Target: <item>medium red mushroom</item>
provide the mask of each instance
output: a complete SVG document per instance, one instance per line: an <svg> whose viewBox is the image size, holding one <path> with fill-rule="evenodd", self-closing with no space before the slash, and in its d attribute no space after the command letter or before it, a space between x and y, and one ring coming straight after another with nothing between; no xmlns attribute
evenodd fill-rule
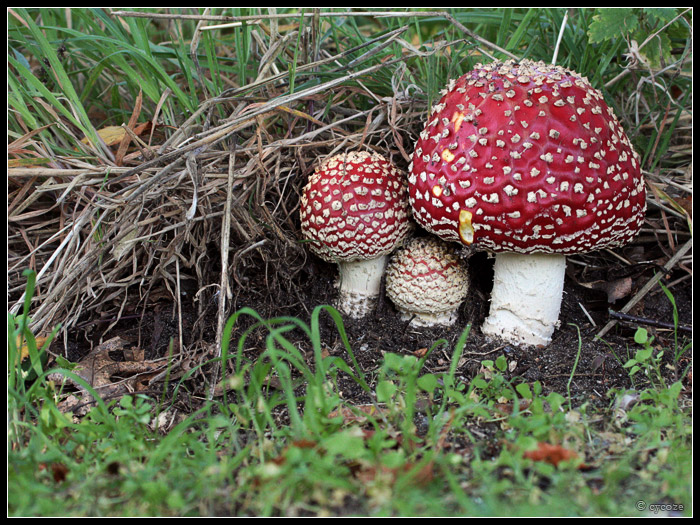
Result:
<svg viewBox="0 0 700 525"><path fill-rule="evenodd" d="M474 70L449 83L439 103L432 108L430 118L415 146L409 178L409 194L415 220L427 230L447 240L473 245L496 253L490 313L481 331L514 343L547 346L557 325L563 290L566 255L622 246L630 242L642 227L646 208L646 193L639 158L613 112L587 79L566 68L526 60L478 64Z"/></svg>
<svg viewBox="0 0 700 525"><path fill-rule="evenodd" d="M365 317L379 295L381 282L388 256L407 235L410 225L410 211L403 174L381 155L367 152L352 152L337 155L327 159L318 166L302 191L300 212L302 235L309 240L310 250L326 261L338 263L339 269L338 285L340 290L337 306L341 311L355 318Z"/></svg>
<svg viewBox="0 0 700 525"><path fill-rule="evenodd" d="M410 324L417 326L450 326L456 321L458 308L467 296L469 284L466 268L457 255L453 244L447 243L435 236L414 238L396 251L391 258L386 271L386 294L400 312L402 319L411 319Z"/></svg>

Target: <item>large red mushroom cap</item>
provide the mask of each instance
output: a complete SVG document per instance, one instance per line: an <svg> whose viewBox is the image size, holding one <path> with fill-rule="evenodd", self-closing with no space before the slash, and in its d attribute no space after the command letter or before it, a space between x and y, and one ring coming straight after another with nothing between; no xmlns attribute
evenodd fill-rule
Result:
<svg viewBox="0 0 700 525"><path fill-rule="evenodd" d="M362 151L336 155L325 160L316 168L302 192L300 212L302 234L309 242L311 251L326 261L340 263L340 309L357 318L365 315L372 301L379 293L379 287L387 256L406 236L410 227L410 212L404 175L381 155Z"/></svg>
<svg viewBox="0 0 700 525"><path fill-rule="evenodd" d="M646 209L645 188L638 157L620 124L600 92L592 87L587 79L568 69L543 63L524 60L477 65L475 69L449 84L440 102L432 108L430 118L415 147L409 179L410 199L417 223L443 238L476 245L495 252L579 253L627 244L640 230Z"/></svg>
<svg viewBox="0 0 700 525"><path fill-rule="evenodd" d="M633 239L643 224L646 207L645 185L638 157L614 113L601 94L581 75L561 67L526 60L478 64L474 70L449 83L439 103L432 108L429 119L416 144L409 177L409 194L415 220L426 229L442 238L497 252L490 313L481 331L513 342L543 346L549 343L558 319L564 280L565 255L625 245Z"/></svg>

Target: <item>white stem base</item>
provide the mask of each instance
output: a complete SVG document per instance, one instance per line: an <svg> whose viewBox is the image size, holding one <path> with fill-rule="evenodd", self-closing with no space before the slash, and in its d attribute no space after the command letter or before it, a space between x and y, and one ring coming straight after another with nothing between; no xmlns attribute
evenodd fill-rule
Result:
<svg viewBox="0 0 700 525"><path fill-rule="evenodd" d="M482 327L482 332L487 335L499 338L514 344L545 346L551 342L552 335L558 323L563 291L566 265L565 256L554 254L534 254L498 253L496 257L494 268L494 281L489 315Z"/></svg>
<svg viewBox="0 0 700 525"><path fill-rule="evenodd" d="M338 310L354 318L361 318L365 316L372 310L380 292L382 278L388 258L387 256L382 256L375 259L340 263L339 268L338 286L340 290L337 304Z"/></svg>
<svg viewBox="0 0 700 525"><path fill-rule="evenodd" d="M458 318L458 313L455 309L454 311L450 311L434 313L413 312L405 311L401 311L400 319L407 320L412 319L409 325L417 327L450 326L456 322Z"/></svg>

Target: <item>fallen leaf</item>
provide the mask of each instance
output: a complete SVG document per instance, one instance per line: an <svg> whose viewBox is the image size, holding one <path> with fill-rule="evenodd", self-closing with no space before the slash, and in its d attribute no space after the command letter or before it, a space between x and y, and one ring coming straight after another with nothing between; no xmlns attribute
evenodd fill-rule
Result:
<svg viewBox="0 0 700 525"><path fill-rule="evenodd" d="M50 468L53 478L56 483L62 483L66 478L69 471L68 467L61 463L51 463Z"/></svg>
<svg viewBox="0 0 700 525"><path fill-rule="evenodd" d="M606 293L608 302L613 303L627 296L632 292L632 277L624 277L624 278L608 281L579 282L578 284L586 288L594 290L598 290Z"/></svg>
<svg viewBox="0 0 700 525"><path fill-rule="evenodd" d="M317 441L302 438L292 442L291 446L296 448L305 449L315 448L317 445Z"/></svg>
<svg viewBox="0 0 700 525"><path fill-rule="evenodd" d="M676 201L681 208L685 211L688 217L692 218L692 195L688 195L690 196L677 198Z"/></svg>
<svg viewBox="0 0 700 525"><path fill-rule="evenodd" d="M131 137L126 131L121 140L115 157L115 161L118 166L123 165L123 160L131 141ZM142 103L142 91L140 90L136 100L134 109L128 123L128 129L133 131L136 125L136 122L141 111Z"/></svg>
<svg viewBox="0 0 700 525"><path fill-rule="evenodd" d="M80 361L73 371L92 387L102 398L117 397L143 388L138 384L145 374L155 374L163 365L156 363L151 363L140 360L136 361L129 360L119 361L114 361L109 354L116 351L129 352L125 347L126 341L119 337L115 337L99 345ZM61 382L65 379L84 393L83 406L86 412L92 397L82 384L58 373L49 374L48 379L57 382ZM76 408L72 402L65 405L59 403L59 409L65 412ZM131 357L143 355L137 350L131 349ZM112 377L117 377L115 381Z"/></svg>
<svg viewBox="0 0 700 525"><path fill-rule="evenodd" d="M428 350L427 346L423 348L421 348L414 351L413 354L416 357L421 358L425 356Z"/></svg>
<svg viewBox="0 0 700 525"><path fill-rule="evenodd" d="M119 146L123 140L127 140L128 135L123 126L106 126L96 131L98 135L107 146ZM138 136L150 131L152 124L151 122L145 122L135 125L132 129L133 133ZM90 140L86 137L80 140L83 144L90 145Z"/></svg>
<svg viewBox="0 0 700 525"><path fill-rule="evenodd" d="M21 334L17 336L17 345L18 347L21 343L20 352L21 357L20 361L24 361L25 359L29 357L29 351L27 341ZM36 336L35 339L37 349L41 349L48 338L45 336Z"/></svg>
<svg viewBox="0 0 700 525"><path fill-rule="evenodd" d="M351 467L356 478L364 484L370 483L374 481L378 478L388 478L389 482L393 484L397 481L399 477L408 476L410 484L420 487L428 485L434 478L434 465L433 461L429 461L417 468L417 463L407 463L399 467L391 468L384 465L363 465L357 464Z"/></svg>
<svg viewBox="0 0 700 525"><path fill-rule="evenodd" d="M554 445L546 442L539 442L537 448L534 450L526 451L523 456L536 462L537 461L545 462L557 466L560 462L574 460L578 458L578 454L576 452L558 445ZM585 465L581 464L577 468L585 468Z"/></svg>
<svg viewBox="0 0 700 525"><path fill-rule="evenodd" d="M126 134L126 132L122 126L107 126L98 130L97 129L97 133L107 146L112 146L120 144L120 143ZM87 145L90 143L89 139L86 137L81 140L81 142Z"/></svg>
<svg viewBox="0 0 700 525"><path fill-rule="evenodd" d="M357 423L363 423L367 421L367 416L380 416L381 412L380 408L373 404L368 404L364 405L358 405L351 407L341 407L335 410L331 411L328 415L329 418L342 417L344 424Z"/></svg>
<svg viewBox="0 0 700 525"><path fill-rule="evenodd" d="M291 448L306 449L311 449L315 448L319 444L315 441L301 438L303 439L293 441L289 446L285 447L279 455L271 459L270 462L276 465L280 466L286 463L287 458L287 454Z"/></svg>

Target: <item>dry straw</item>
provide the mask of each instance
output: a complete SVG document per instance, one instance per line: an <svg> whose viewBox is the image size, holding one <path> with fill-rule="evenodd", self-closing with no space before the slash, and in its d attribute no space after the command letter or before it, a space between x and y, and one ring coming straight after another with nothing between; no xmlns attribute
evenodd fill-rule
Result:
<svg viewBox="0 0 700 525"><path fill-rule="evenodd" d="M144 312L155 294L168 294L181 312L182 290L189 290L197 299L197 318L212 314L209 305L214 298L218 345L225 315L242 304L237 303L238 292L250 282L249 268L264 269L256 285L267 292L260 302L272 304L286 294L285 304L303 303L288 284L306 263L306 252L298 240L296 223L298 188L319 159L343 149L375 149L407 165L412 123L419 122L426 107L417 106L400 77L404 61L413 56L411 45L403 45L404 55L367 67L362 63L379 49L399 39L406 29L405 25L344 52L331 54L310 41L307 47L318 50L316 59L300 65L296 72L317 70L321 65L335 65L334 72L312 87L290 93L276 87L287 80L288 72L278 72L274 60L281 53L292 53L298 39L280 35L270 39L268 50L260 38L260 75L247 85L232 88L218 96L208 98L157 146L135 134L131 124L126 126L131 148L120 166L104 155L91 163L83 158L53 158L52 167L15 167L8 169L8 292L10 312L18 312L23 300L23 269L31 267L39 269L32 317L34 330L41 334L60 322L65 333L95 318L106 324L105 338L127 310ZM378 96L362 80L383 69L395 70L394 96ZM34 132L10 145L11 149L30 144L41 149ZM357 109L352 95L357 93L373 101L371 109ZM349 63L345 55L363 51L364 46L370 51ZM113 16L144 16L139 13L113 12ZM327 107L323 123L315 114ZM260 94L270 96L262 103ZM198 32L207 28L200 22Z"/></svg>

